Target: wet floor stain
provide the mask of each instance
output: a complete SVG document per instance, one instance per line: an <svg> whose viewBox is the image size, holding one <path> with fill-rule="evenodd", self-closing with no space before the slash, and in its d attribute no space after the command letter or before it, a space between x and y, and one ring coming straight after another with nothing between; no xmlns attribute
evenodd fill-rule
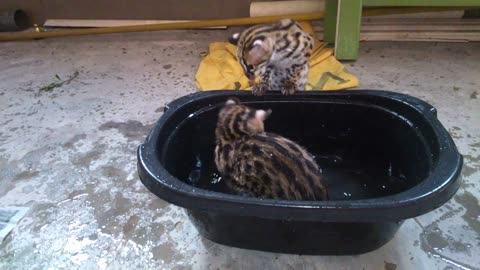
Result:
<svg viewBox="0 0 480 270"><path fill-rule="evenodd" d="M184 257L179 254L175 252L174 246L170 243L165 243L163 244L162 244L152 248L152 253L154 257L162 260L166 263L170 263L175 259L180 259Z"/></svg>
<svg viewBox="0 0 480 270"><path fill-rule="evenodd" d="M115 166L110 165L106 165L101 167L102 175L115 181L123 181L127 180L127 177L128 173L121 169Z"/></svg>
<svg viewBox="0 0 480 270"><path fill-rule="evenodd" d="M473 221L471 217L476 214L474 204L475 206L475 201L467 195L466 199L463 195L462 197L465 201L464 203L460 203L460 207L453 207L446 203L443 208L442 215L427 226L423 226L415 219L422 229L422 231L419 236L419 241L414 241L414 246L420 244L420 248L429 256L440 259L448 264L457 268L468 269L474 269L467 262L463 262L455 259L451 256L445 254L445 251L449 250L449 254L462 254L471 256L472 243L468 243L456 238L461 236L450 233L445 234L439 227L439 224L449 219L458 217L462 212L465 221L470 222L468 228L466 225L465 228L470 229ZM459 195L455 195L455 200L457 201ZM465 205L473 209L469 211ZM469 221L465 220L470 217ZM468 239L473 241L475 239Z"/></svg>
<svg viewBox="0 0 480 270"><path fill-rule="evenodd" d="M89 167L91 163L97 160L99 160L104 153L107 146L106 144L97 144L94 149L91 150L85 153L79 153L74 157L73 158L73 164L86 167Z"/></svg>
<svg viewBox="0 0 480 270"><path fill-rule="evenodd" d="M19 182L24 182L33 181L39 178L41 174L41 163L54 157L53 153L50 153L53 148L49 147L43 147L38 149L32 150L26 153L18 160L13 160L0 156L0 197L7 194L9 192L14 189Z"/></svg>
<svg viewBox="0 0 480 270"><path fill-rule="evenodd" d="M471 99L477 99L478 95L478 93L479 92L475 91L471 93L470 98Z"/></svg>
<svg viewBox="0 0 480 270"><path fill-rule="evenodd" d="M423 231L420 235L420 246L423 251L427 253L429 257L431 256L435 258L439 259L449 264L459 268L466 269L476 269L465 263L457 260L443 254L444 249L448 247L454 247L454 245L450 245L449 241L450 239L445 238L442 231L435 225L437 224L432 224L423 229ZM468 247L465 245L466 249ZM463 250L459 252L464 252Z"/></svg>
<svg viewBox="0 0 480 270"><path fill-rule="evenodd" d="M459 139L463 138L461 131L462 130L458 127L454 126L452 127L448 130L453 139Z"/></svg>
<svg viewBox="0 0 480 270"><path fill-rule="evenodd" d="M475 174L479 172L479 168L471 165L466 159L465 161L462 168L462 175L466 178L468 178ZM475 185L475 183L472 183L472 185Z"/></svg>
<svg viewBox="0 0 480 270"><path fill-rule="evenodd" d="M480 148L480 142L476 143L475 143L468 145L474 149L476 149Z"/></svg>
<svg viewBox="0 0 480 270"><path fill-rule="evenodd" d="M463 177L462 186L464 188L471 187L475 187L478 183L477 179L480 174L480 158L478 154L476 155L471 155L465 154L463 155L464 161L462 169L462 179ZM476 150L477 148L476 143L470 145L472 149Z"/></svg>
<svg viewBox="0 0 480 270"><path fill-rule="evenodd" d="M86 138L86 134L78 134L74 136L69 140L65 143L63 145L64 147L72 149L76 143L82 140L85 140Z"/></svg>
<svg viewBox="0 0 480 270"><path fill-rule="evenodd" d="M385 262L384 269L387 270L395 270L397 269L397 265L393 263L385 261L384 264Z"/></svg>
<svg viewBox="0 0 480 270"><path fill-rule="evenodd" d="M21 180L30 179L39 175L41 173L38 171L23 171L23 172L16 174L14 178L13 179L14 181Z"/></svg>
<svg viewBox="0 0 480 270"><path fill-rule="evenodd" d="M137 215L132 215L128 220L124 226L123 224L123 235L125 239L129 239L132 238L134 232L139 220L139 216Z"/></svg>
<svg viewBox="0 0 480 270"><path fill-rule="evenodd" d="M126 122L118 122L110 121L103 124L99 127L99 130L103 131L111 129L116 129L127 138L131 140L139 141L144 140L153 127L154 124L146 125L138 121L133 120L129 120Z"/></svg>
<svg viewBox="0 0 480 270"><path fill-rule="evenodd" d="M463 220L467 223L469 228L477 233L478 236L480 236L480 207L479 200L471 193L465 190L463 193L454 196L455 201L462 205L466 211L462 216Z"/></svg>
<svg viewBox="0 0 480 270"><path fill-rule="evenodd" d="M425 250L429 248L433 248L435 251L439 252L444 251L442 250L450 245L443 235L441 231L438 227L434 226L430 226L432 227L427 227L421 235L423 249Z"/></svg>

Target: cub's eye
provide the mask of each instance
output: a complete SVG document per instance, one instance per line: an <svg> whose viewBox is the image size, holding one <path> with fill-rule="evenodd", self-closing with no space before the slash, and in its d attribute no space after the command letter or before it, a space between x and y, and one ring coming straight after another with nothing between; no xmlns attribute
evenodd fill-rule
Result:
<svg viewBox="0 0 480 270"><path fill-rule="evenodd" d="M254 66L250 64L246 66L249 71L254 69Z"/></svg>

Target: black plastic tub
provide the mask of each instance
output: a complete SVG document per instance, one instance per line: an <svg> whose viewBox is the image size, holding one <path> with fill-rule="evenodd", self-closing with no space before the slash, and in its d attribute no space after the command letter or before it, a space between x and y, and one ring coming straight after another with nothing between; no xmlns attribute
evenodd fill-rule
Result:
<svg viewBox="0 0 480 270"><path fill-rule="evenodd" d="M304 92L289 96L270 94L260 98L244 91L216 91L192 94L178 99L166 106L164 113L144 143L138 149L138 168L140 179L149 190L166 201L185 208L193 224L204 237L224 245L275 252L305 254L334 254L339 255L364 253L380 247L392 238L404 220L426 213L440 206L451 198L458 189L462 160L451 137L436 117L436 108L414 97L391 92L368 90L332 92ZM303 201L265 200L228 194L213 164L214 134L218 110L230 96L235 96L252 107L270 109L274 111L264 125L267 130L295 140L314 154L326 177L331 201Z"/></svg>

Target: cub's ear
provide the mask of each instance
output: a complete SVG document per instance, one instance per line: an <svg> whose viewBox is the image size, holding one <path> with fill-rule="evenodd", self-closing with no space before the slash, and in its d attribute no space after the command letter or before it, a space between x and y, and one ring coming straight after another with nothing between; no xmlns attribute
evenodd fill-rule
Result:
<svg viewBox="0 0 480 270"><path fill-rule="evenodd" d="M234 97L229 98L226 102L225 105L236 105L240 104L240 100Z"/></svg>
<svg viewBox="0 0 480 270"><path fill-rule="evenodd" d="M262 122L266 120L270 115L272 112L269 108L267 111L263 110L257 110L255 114L255 118L258 120L262 121Z"/></svg>
<svg viewBox="0 0 480 270"><path fill-rule="evenodd" d="M237 45L240 37L240 33L236 33L234 34L231 36L230 36L228 40L231 44L236 45Z"/></svg>
<svg viewBox="0 0 480 270"><path fill-rule="evenodd" d="M263 40L258 39L253 42L252 47L248 52L247 57L247 62L251 64L256 65L264 61L267 55L267 51L266 44Z"/></svg>

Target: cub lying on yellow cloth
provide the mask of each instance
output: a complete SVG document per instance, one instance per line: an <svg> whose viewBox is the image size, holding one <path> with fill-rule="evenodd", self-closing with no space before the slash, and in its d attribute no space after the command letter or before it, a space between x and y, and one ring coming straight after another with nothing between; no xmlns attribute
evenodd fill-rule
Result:
<svg viewBox="0 0 480 270"><path fill-rule="evenodd" d="M227 42L217 42L210 44L208 53L202 60L196 75L196 84L200 91L217 90L252 90L253 83L246 76L244 70L237 59L237 47ZM353 75L346 71L344 66L333 56L333 49L325 47L325 44L315 39L312 51L308 61L309 66L306 90L340 90L358 86L358 79ZM301 25L305 32L312 34L313 30L309 23L301 22ZM258 77L255 81L258 82Z"/></svg>

